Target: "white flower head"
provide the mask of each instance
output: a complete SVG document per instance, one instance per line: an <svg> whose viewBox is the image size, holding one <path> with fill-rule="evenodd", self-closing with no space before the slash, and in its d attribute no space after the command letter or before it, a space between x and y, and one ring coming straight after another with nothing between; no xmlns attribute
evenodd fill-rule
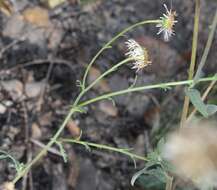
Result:
<svg viewBox="0 0 217 190"><path fill-rule="evenodd" d="M126 44L128 51L125 55L134 60L132 69L136 69L136 73L137 72L152 63L151 62L149 59L148 51L143 47L138 44L135 40L131 39L124 43Z"/></svg>
<svg viewBox="0 0 217 190"><path fill-rule="evenodd" d="M160 17L161 22L155 26L158 27L159 27L158 35L162 33L163 31L163 36L165 41L169 41L169 39L171 36L175 34L173 29L175 24L175 23L179 22L174 18L177 16L176 12L171 10L172 9L168 10L168 9L165 3L164 6L166 10L166 14L163 14L163 17Z"/></svg>

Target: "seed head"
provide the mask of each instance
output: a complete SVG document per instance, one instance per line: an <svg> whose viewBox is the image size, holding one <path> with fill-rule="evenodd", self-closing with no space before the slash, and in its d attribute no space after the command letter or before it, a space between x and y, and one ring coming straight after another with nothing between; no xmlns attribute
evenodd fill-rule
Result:
<svg viewBox="0 0 217 190"><path fill-rule="evenodd" d="M181 177L185 179L187 178L195 183L199 187L204 186L208 187L209 186L213 186L217 187L217 130L215 125L208 123L202 122L204 123L200 123L188 126L170 135L163 149L162 154L163 157L174 165L176 169L176 173Z"/></svg>
<svg viewBox="0 0 217 190"><path fill-rule="evenodd" d="M174 18L177 16L176 12L171 10L172 9L168 10L168 9L165 3L164 6L166 10L166 14L163 14L162 18L161 16L160 18L161 22L155 26L158 27L159 27L158 35L162 33L163 31L163 36L165 41L169 41L170 37L175 34L174 31L174 27L175 23L179 22Z"/></svg>
<svg viewBox="0 0 217 190"><path fill-rule="evenodd" d="M149 57L147 49L139 45L135 40L131 39L124 43L126 44L128 51L125 55L134 60L132 69L136 69L136 73L137 72L152 63L151 62L149 59Z"/></svg>

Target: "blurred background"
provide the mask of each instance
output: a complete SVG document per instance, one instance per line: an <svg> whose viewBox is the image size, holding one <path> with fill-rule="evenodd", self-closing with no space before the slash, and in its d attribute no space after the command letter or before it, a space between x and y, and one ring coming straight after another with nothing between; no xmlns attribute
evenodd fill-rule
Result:
<svg viewBox="0 0 217 190"><path fill-rule="evenodd" d="M0 0L0 28L1 32L0 45L0 85L0 149L8 152L21 162L30 161L36 154L49 140L60 125L79 91L76 81L81 79L85 68L95 54L106 42L123 29L139 21L151 19L158 19L165 12L164 3L171 9L176 11L178 22L175 26L175 34L168 43L164 42L161 35L157 35L158 29L153 25L142 26L128 33L119 40L97 60L88 77L88 84L103 72L121 60L125 58L126 48L124 42L132 38L148 49L153 64L138 74L137 86L169 81L186 80L190 60L194 13L194 0L188 0L86 0L18 0ZM183 87L176 87L170 90L152 90L115 97L115 106L109 101L103 101L92 105L87 108L87 114L76 115L67 125L63 136L71 138L77 138L82 130L82 140L124 148L132 148L132 152L143 156L152 151L159 139L179 123L184 96ZM28 190L115 190L130 189L134 190L151 189L165 189L155 177L141 177L135 187L131 187L130 180L134 173L144 167L145 163L137 160L137 168L134 167L134 162L127 156L94 149L87 151L83 146L75 145L66 145L65 148L68 155L68 162L64 163L57 147L53 147L42 160L35 165L27 176L18 183L17 189ZM102 81L85 98L90 98L103 93L127 88L134 82L135 73L128 64ZM201 11L197 60L201 58L208 35L210 25L217 7L216 0L201 0ZM1 160L0 165L0 182L12 180L15 174L15 170L7 160ZM216 37L203 73L207 75L216 73ZM216 87L210 95L210 100L216 103ZM201 89L207 87L201 85Z"/></svg>

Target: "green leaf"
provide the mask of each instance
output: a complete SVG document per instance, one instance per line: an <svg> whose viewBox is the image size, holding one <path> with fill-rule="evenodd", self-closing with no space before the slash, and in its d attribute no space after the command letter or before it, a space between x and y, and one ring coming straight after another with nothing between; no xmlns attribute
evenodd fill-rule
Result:
<svg viewBox="0 0 217 190"><path fill-rule="evenodd" d="M139 184L142 188L150 190L165 190L165 183L160 182L162 181L157 180L155 176L149 176L145 175L147 176L140 176L138 180L138 186Z"/></svg>
<svg viewBox="0 0 217 190"><path fill-rule="evenodd" d="M152 152L147 155L147 159L153 162L157 163L159 160L159 155L157 151L154 151Z"/></svg>
<svg viewBox="0 0 217 190"><path fill-rule="evenodd" d="M131 180L131 185L134 186L136 180L143 174L147 173L147 167L145 167L145 168L139 171L134 174Z"/></svg>
<svg viewBox="0 0 217 190"><path fill-rule="evenodd" d="M187 89L186 91L186 95L190 98L191 102L195 107L203 116L207 118L208 116L213 115L216 111L217 113L217 107L216 105L208 104L206 105L203 101L201 97L200 92L196 89Z"/></svg>
<svg viewBox="0 0 217 190"><path fill-rule="evenodd" d="M22 171L25 167L26 166L22 163L17 163L15 166L15 168L17 172L18 173Z"/></svg>
<svg viewBox="0 0 217 190"><path fill-rule="evenodd" d="M160 155L161 153L165 143L165 139L163 138L162 138L158 141L157 146L157 150Z"/></svg>
<svg viewBox="0 0 217 190"><path fill-rule="evenodd" d="M141 170L134 174L131 180L131 185L134 186L135 182L140 176L144 174L146 175L150 175L154 176L159 180L164 183L166 182L167 176L166 177L165 173L161 167L159 167L152 169L148 170L148 169L146 166L145 168Z"/></svg>
<svg viewBox="0 0 217 190"><path fill-rule="evenodd" d="M83 113L87 113L87 111L83 108L79 106L73 106L72 105L71 110L74 110L76 112Z"/></svg>
<svg viewBox="0 0 217 190"><path fill-rule="evenodd" d="M0 150L0 155L1 153L0 158L0 160L5 159L9 159L12 163L13 169L14 167L17 172L18 173L25 167L24 164L18 162L13 156L2 150Z"/></svg>
<svg viewBox="0 0 217 190"><path fill-rule="evenodd" d="M174 165L173 165L169 162L167 160L163 160L161 163L162 166L165 171L175 173L175 169Z"/></svg>
<svg viewBox="0 0 217 190"><path fill-rule="evenodd" d="M0 155L0 160L8 158L8 156L6 155Z"/></svg>
<svg viewBox="0 0 217 190"><path fill-rule="evenodd" d="M58 145L58 146L60 150L60 152L62 156L65 163L67 162L67 155L65 150L61 142L57 141L54 142Z"/></svg>
<svg viewBox="0 0 217 190"><path fill-rule="evenodd" d="M208 104L207 107L207 111L209 115L212 115L216 113L217 111L217 106L212 104Z"/></svg>
<svg viewBox="0 0 217 190"><path fill-rule="evenodd" d="M148 174L151 175L156 176L154 177L159 178L157 179L164 183L166 182L167 177L165 173L161 167L158 167L155 169L150 170Z"/></svg>
<svg viewBox="0 0 217 190"><path fill-rule="evenodd" d="M203 116L207 118L209 114L208 114L206 106L202 100L200 94L201 93L197 90L195 89L187 89L186 92L186 94L190 99L192 103L195 107Z"/></svg>

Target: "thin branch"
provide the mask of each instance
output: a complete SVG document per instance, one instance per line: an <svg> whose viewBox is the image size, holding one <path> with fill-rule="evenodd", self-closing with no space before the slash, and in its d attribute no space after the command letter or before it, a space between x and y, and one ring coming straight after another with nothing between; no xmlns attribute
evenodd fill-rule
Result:
<svg viewBox="0 0 217 190"><path fill-rule="evenodd" d="M79 140L71 139L67 139L63 138L59 141L67 143L73 143L82 145L86 147L92 147L104 150L113 151L111 152L116 152L129 156L130 158L137 159L145 161L147 161L149 160L145 157L137 155L138 154L131 153L129 149L123 148L117 148L110 146L101 144L93 143Z"/></svg>
<svg viewBox="0 0 217 190"><path fill-rule="evenodd" d="M35 60L22 64L16 66L9 69L12 71L25 67L27 67L35 65L39 65L49 63L50 65L51 61L50 59L39 59ZM78 67L80 66L78 65L72 65L72 62L62 59L57 58L53 58L52 62L55 64L62 64L67 66L72 70L73 70Z"/></svg>
<svg viewBox="0 0 217 190"><path fill-rule="evenodd" d="M78 106L81 107L86 106L92 103L97 102L101 100L110 98L116 96L122 95L133 92L141 91L151 89L167 89L174 86L188 85L192 85L194 81L192 80L185 80L187 81L182 81L172 82L156 84L152 85L148 85L139 87L130 88L118 91L105 94L102 95L95 98L90 99L80 103ZM217 76L215 75L212 77L202 78L197 81L199 82L203 82L217 80Z"/></svg>
<svg viewBox="0 0 217 190"><path fill-rule="evenodd" d="M193 78L195 65L196 61L197 44L198 40L199 26L200 6L200 0L196 0L195 13L194 26L193 37L192 48L191 61L189 69L189 74L188 79L191 80ZM182 111L182 114L180 124L180 128L184 127L188 112L189 108L189 105L190 101L188 96L185 96L184 103Z"/></svg>

